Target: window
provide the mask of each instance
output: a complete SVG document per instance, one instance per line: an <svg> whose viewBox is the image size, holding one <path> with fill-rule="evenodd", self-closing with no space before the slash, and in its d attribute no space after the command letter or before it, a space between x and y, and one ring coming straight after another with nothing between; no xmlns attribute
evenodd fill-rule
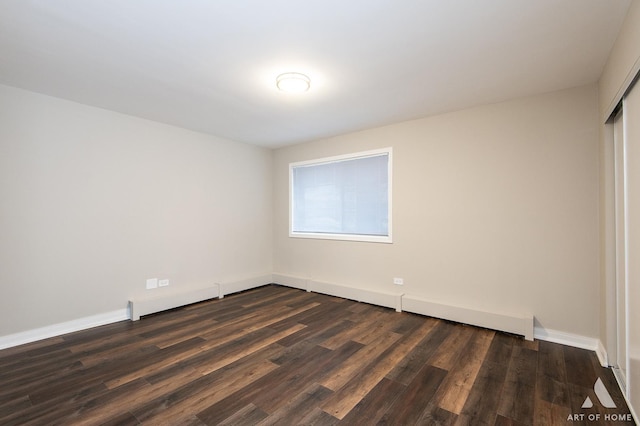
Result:
<svg viewBox="0 0 640 426"><path fill-rule="evenodd" d="M391 148L290 164L290 237L332 239L391 243L391 188L392 152Z"/></svg>

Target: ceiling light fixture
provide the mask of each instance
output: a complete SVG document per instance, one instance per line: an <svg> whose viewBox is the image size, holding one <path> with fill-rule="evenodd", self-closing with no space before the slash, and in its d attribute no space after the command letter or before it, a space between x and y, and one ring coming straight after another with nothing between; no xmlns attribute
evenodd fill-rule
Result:
<svg viewBox="0 0 640 426"><path fill-rule="evenodd" d="M309 77L303 74L294 72L287 72L279 75L276 80L277 87L281 91L293 93L300 93L308 91L310 87L310 81Z"/></svg>

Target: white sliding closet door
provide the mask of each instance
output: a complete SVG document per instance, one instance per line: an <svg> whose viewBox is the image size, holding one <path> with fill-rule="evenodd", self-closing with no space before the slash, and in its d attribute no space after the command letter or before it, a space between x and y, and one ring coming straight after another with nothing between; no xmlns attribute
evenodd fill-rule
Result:
<svg viewBox="0 0 640 426"><path fill-rule="evenodd" d="M629 359L627 376L628 380L627 387L630 401L637 414L640 409L640 84L636 84L626 96L623 101L625 152L627 171L627 256L627 315L628 319L627 326L628 339L626 348Z"/></svg>

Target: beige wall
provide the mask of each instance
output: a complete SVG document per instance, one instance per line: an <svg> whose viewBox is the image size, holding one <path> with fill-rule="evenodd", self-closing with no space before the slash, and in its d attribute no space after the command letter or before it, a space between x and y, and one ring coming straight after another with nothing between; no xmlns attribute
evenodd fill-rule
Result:
<svg viewBox="0 0 640 426"><path fill-rule="evenodd" d="M116 113L0 85L0 336L124 308L129 298L144 292L146 278L170 278L170 286L156 291L178 291L271 272L272 229L271 151Z"/></svg>
<svg viewBox="0 0 640 426"><path fill-rule="evenodd" d="M493 312L535 314L538 326L593 337L598 336L599 283L598 196L598 100L596 86L589 86L539 96L465 110L280 149L274 152L274 272L380 291L398 291L392 283L393 276L405 278L404 292L439 302ZM393 200L394 244L294 239L288 237L288 163L387 146L394 148Z"/></svg>

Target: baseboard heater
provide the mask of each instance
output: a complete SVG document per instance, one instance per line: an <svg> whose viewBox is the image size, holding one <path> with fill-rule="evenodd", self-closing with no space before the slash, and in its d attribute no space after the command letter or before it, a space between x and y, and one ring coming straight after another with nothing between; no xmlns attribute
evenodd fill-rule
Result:
<svg viewBox="0 0 640 426"><path fill-rule="evenodd" d="M533 315L512 315L501 313L486 312L473 309L434 302L422 298L400 293L385 293L284 275L285 274L274 274L249 278L243 280L212 285L211 287L163 295L156 295L130 300L131 320L136 321L142 316L214 298L221 298L225 295L258 287L272 282L282 285L359 301L385 307L394 308L398 311L405 311L516 334L524 336L528 340L533 340L534 322Z"/></svg>
<svg viewBox="0 0 640 426"><path fill-rule="evenodd" d="M130 300L129 304L131 315L131 320L136 321L142 316L159 312L215 298L222 298L226 295L239 292L266 285L272 282L272 274L265 274L244 279L220 283L216 283L209 287L164 294L154 294L146 295Z"/></svg>
<svg viewBox="0 0 640 426"><path fill-rule="evenodd" d="M402 310L405 311L452 321L502 331L524 336L525 340L534 340L534 319L533 315L512 315L501 313L487 312L473 309L434 302L410 295L404 295L402 299Z"/></svg>
<svg viewBox="0 0 640 426"><path fill-rule="evenodd" d="M404 311L486 328L520 335L529 340L534 340L534 316L526 314L517 315L481 311L471 308L439 303L415 296L399 293L387 293L316 281L301 277L297 277L279 273L273 273L273 282L281 285L330 295L396 309L396 311Z"/></svg>
<svg viewBox="0 0 640 426"><path fill-rule="evenodd" d="M398 293L382 292L340 285L331 283L309 280L307 283L307 291L325 294L365 303L394 309L399 312L401 311L401 304L402 294Z"/></svg>
<svg viewBox="0 0 640 426"><path fill-rule="evenodd" d="M147 315L211 299L220 297L220 289L218 283L210 287L183 292L163 295L158 295L146 298L138 298L129 301L131 313L131 319L135 321L139 320L141 316Z"/></svg>

